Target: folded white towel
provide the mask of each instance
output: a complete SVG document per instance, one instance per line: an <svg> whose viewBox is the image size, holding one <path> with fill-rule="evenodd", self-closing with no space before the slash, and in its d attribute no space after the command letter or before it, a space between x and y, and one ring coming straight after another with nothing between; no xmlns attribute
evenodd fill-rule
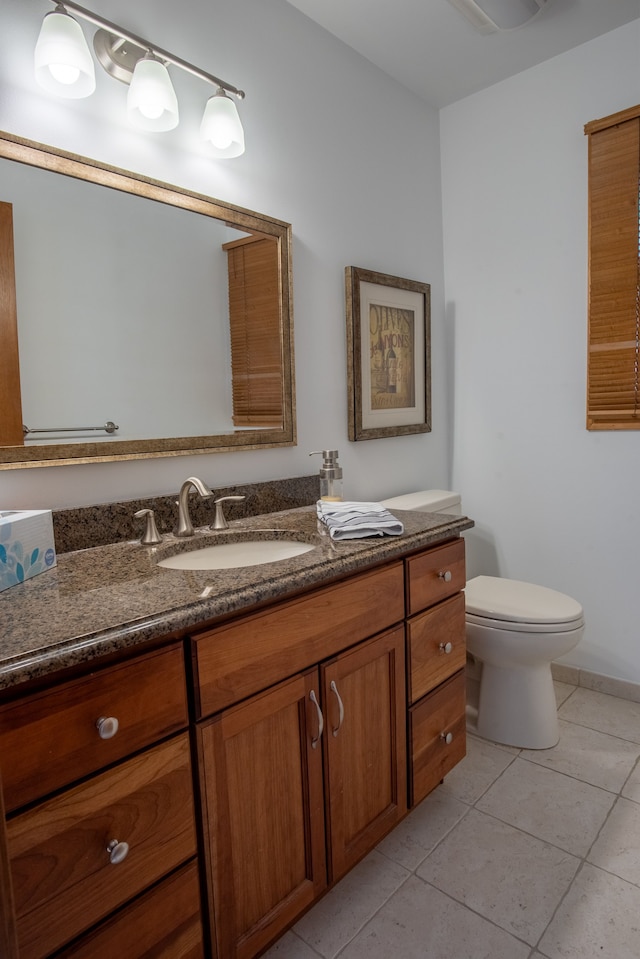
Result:
<svg viewBox="0 0 640 959"><path fill-rule="evenodd" d="M379 503L343 501L339 502L331 502L320 499L317 503L317 516L328 528L331 538L335 540L388 535L401 535L404 530L403 524L398 520L383 506Z"/></svg>

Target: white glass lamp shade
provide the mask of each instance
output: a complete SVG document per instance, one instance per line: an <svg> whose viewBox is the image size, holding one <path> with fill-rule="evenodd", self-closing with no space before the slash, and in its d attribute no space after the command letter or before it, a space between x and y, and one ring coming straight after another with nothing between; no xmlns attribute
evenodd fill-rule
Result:
<svg viewBox="0 0 640 959"><path fill-rule="evenodd" d="M179 120L178 103L167 68L160 60L147 56L137 62L130 84L127 99L127 112L130 122L140 129L153 132L165 132L176 127Z"/></svg>
<svg viewBox="0 0 640 959"><path fill-rule="evenodd" d="M45 16L35 49L34 62L36 80L47 92L69 98L81 98L89 96L94 92L96 86L94 64L80 24L72 17L64 11L55 10Z"/></svg>
<svg viewBox="0 0 640 959"><path fill-rule="evenodd" d="M235 103L221 90L207 101L201 125L200 132L202 139L211 144L215 155L221 158L233 158L241 155L245 151L244 133Z"/></svg>

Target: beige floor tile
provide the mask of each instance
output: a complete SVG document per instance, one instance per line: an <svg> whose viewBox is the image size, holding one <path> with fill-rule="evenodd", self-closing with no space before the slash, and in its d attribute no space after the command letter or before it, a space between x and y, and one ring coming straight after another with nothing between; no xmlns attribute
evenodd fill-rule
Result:
<svg viewBox="0 0 640 959"><path fill-rule="evenodd" d="M638 763L629 777L622 791L623 796L636 802L640 803L640 763Z"/></svg>
<svg viewBox="0 0 640 959"><path fill-rule="evenodd" d="M627 799L619 798L616 803L599 836L587 858L592 863L621 878L640 886L640 805ZM640 956L640 941L638 952Z"/></svg>
<svg viewBox="0 0 640 959"><path fill-rule="evenodd" d="M640 954L640 888L588 864L585 864L542 938L538 948L548 959L637 959Z"/></svg>
<svg viewBox="0 0 640 959"><path fill-rule="evenodd" d="M495 923L507 931L533 945L541 935L572 880L580 861L567 853L473 808L417 870L417 875Z"/></svg>
<svg viewBox="0 0 640 959"><path fill-rule="evenodd" d="M640 744L640 703L621 699L590 689L578 688L567 702L560 707L559 716L563 719L576 723Z"/></svg>
<svg viewBox="0 0 640 959"><path fill-rule="evenodd" d="M409 876L408 871L374 850L336 885L323 899L294 926L295 933L322 956L332 959L353 937Z"/></svg>
<svg viewBox="0 0 640 959"><path fill-rule="evenodd" d="M518 751L496 745L476 737L467 736L467 756L446 776L444 784L456 798L472 805L490 786L513 760Z"/></svg>
<svg viewBox="0 0 640 959"><path fill-rule="evenodd" d="M557 707L560 707L576 689L577 687L570 684L557 681L553 683Z"/></svg>
<svg viewBox="0 0 640 959"><path fill-rule="evenodd" d="M545 767L517 758L478 802L476 808L492 815L543 840L554 844L579 857L586 855L615 801L615 797L612 793Z"/></svg>
<svg viewBox="0 0 640 959"><path fill-rule="evenodd" d="M263 954L262 959L318 959L317 954L294 933L289 931L265 953Z"/></svg>
<svg viewBox="0 0 640 959"><path fill-rule="evenodd" d="M528 946L415 877L411 876L341 954L340 959L528 959L530 950Z"/></svg>
<svg viewBox="0 0 640 959"><path fill-rule="evenodd" d="M555 747L545 750L522 750L521 757L576 778L616 793L620 791L636 761L640 753L640 749L638 745L571 722L565 722L560 720L560 741Z"/></svg>
<svg viewBox="0 0 640 959"><path fill-rule="evenodd" d="M464 815L470 807L454 797L445 783L437 788L420 804L377 846L377 850L408 870L413 871Z"/></svg>

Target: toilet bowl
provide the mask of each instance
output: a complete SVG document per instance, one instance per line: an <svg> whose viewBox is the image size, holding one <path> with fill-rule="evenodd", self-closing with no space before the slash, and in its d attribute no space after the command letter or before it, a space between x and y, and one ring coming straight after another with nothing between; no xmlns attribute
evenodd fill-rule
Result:
<svg viewBox="0 0 640 959"><path fill-rule="evenodd" d="M521 748L544 749L556 745L560 735L550 662L574 649L584 633L583 609L577 601L559 591L529 583L490 576L478 576L468 581L465 590L467 652L481 665L477 703L467 707L467 728L485 739ZM448 491L430 490L387 499L383 504L389 509L409 509L460 515L460 495Z"/></svg>
<svg viewBox="0 0 640 959"><path fill-rule="evenodd" d="M548 588L519 581L479 575L468 582L465 591L467 650L482 664L477 712L469 711L469 727L484 738L521 748L542 749L557 745L559 734L556 702L550 663L574 648L581 639L584 629L583 611L579 603L564 594Z"/></svg>

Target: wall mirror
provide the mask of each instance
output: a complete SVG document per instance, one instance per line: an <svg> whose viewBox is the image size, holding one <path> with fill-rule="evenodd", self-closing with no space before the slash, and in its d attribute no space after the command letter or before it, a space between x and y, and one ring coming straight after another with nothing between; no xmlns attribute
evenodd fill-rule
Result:
<svg viewBox="0 0 640 959"><path fill-rule="evenodd" d="M0 133L0 469L116 460L296 445L290 227L287 223L204 196L5 133Z"/></svg>

